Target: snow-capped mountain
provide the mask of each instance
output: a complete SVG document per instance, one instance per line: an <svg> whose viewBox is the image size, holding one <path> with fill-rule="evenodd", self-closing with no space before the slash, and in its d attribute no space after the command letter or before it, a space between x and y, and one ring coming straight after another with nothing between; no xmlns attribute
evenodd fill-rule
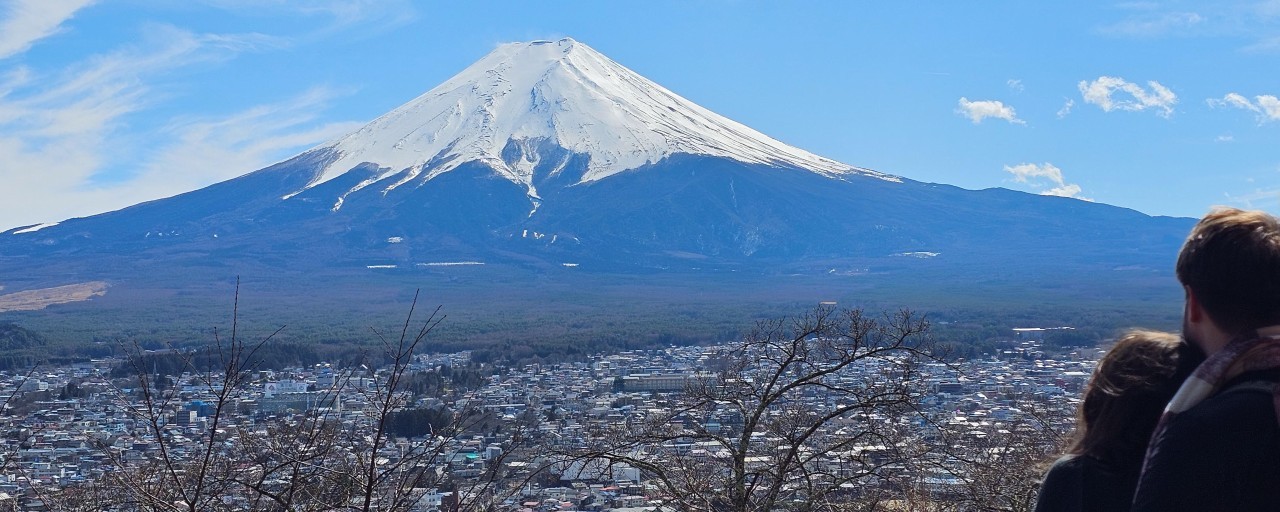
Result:
<svg viewBox="0 0 1280 512"><path fill-rule="evenodd" d="M539 198L532 172L546 155L538 149L547 143L565 150L548 174L562 173L572 154L590 156L577 183L596 181L679 154L728 158L745 163L804 169L834 177L859 173L897 182L896 177L853 167L795 148L703 108L620 65L582 43L568 39L505 44L439 86L335 142L315 149L335 155L308 187L330 181L362 163L374 163L379 169L347 191L353 192L394 174L398 177L377 184L382 193L445 173L467 162L483 162L504 178L525 187L530 197Z"/></svg>
<svg viewBox="0 0 1280 512"><path fill-rule="evenodd" d="M505 44L446 82L350 134L275 165L206 188L104 214L0 233L0 275L10 289L67 279L100 278L120 282L151 278L162 268L176 279L247 272L360 277L372 271L426 272L459 262L522 269L627 272L730 270L762 274L859 275L922 279L941 285L987 279L991 276L1113 280L1120 287L1130 279L1167 271L1191 220L1153 217L1103 204L996 189L975 191L919 182L841 163L792 147L694 104L572 39Z"/></svg>

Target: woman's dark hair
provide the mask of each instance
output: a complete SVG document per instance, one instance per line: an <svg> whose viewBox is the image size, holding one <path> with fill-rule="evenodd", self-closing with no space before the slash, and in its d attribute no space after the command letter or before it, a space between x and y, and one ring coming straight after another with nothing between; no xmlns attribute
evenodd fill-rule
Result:
<svg viewBox="0 0 1280 512"><path fill-rule="evenodd" d="M1150 437L1165 406L1185 380L1204 358L1200 351L1173 334L1154 331L1134 330L1125 334L1099 362L1087 387L1078 413L1075 439L1067 453L1090 456L1121 468L1137 468L1141 463Z"/></svg>

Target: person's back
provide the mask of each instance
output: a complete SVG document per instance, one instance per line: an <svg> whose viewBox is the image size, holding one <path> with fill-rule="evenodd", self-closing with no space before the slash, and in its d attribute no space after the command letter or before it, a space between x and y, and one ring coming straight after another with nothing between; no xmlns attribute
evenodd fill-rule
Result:
<svg viewBox="0 0 1280 512"><path fill-rule="evenodd" d="M1186 291L1183 336L1204 350L1209 357L1188 379L1169 404L1151 442L1132 510L1141 512L1198 511L1280 511L1280 430L1275 383L1280 381L1280 221L1264 213L1227 209L1213 212L1198 223L1179 255L1176 272Z"/></svg>
<svg viewBox="0 0 1280 512"><path fill-rule="evenodd" d="M1130 509L1139 475L1138 468L1127 467L1119 468L1093 456L1078 454L1069 454L1058 459L1046 474L1037 498L1035 512L1124 512Z"/></svg>
<svg viewBox="0 0 1280 512"><path fill-rule="evenodd" d="M1222 385L1223 390L1170 419L1166 428L1152 440L1151 461L1142 476L1134 504L1134 511L1280 511L1280 424L1276 417L1272 387L1280 374L1265 371L1242 375Z"/></svg>

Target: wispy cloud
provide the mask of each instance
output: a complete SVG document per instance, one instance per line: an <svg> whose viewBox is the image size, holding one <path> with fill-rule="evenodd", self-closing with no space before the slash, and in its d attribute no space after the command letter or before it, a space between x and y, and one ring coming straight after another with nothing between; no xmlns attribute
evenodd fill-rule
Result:
<svg viewBox="0 0 1280 512"><path fill-rule="evenodd" d="M1118 20L1098 27L1097 31L1106 36L1145 39L1211 37L1217 39L1236 39L1246 41L1240 50L1249 53L1280 53L1280 38L1276 35L1280 25L1280 0L1221 0L1214 2L1196 2L1188 0L1162 0L1158 2L1128 2L1112 5L1122 15Z"/></svg>
<svg viewBox="0 0 1280 512"><path fill-rule="evenodd" d="M963 96L959 101L956 112L970 119L974 124L978 124L987 118L993 118L1002 119L1014 124L1026 124L1023 120L1017 118L1015 110L1001 101L991 100L970 101Z"/></svg>
<svg viewBox="0 0 1280 512"><path fill-rule="evenodd" d="M1246 53L1280 53L1280 26L1280 0L1248 0L1231 4L1224 9L1227 20L1223 25L1223 33L1244 38L1252 41L1240 49Z"/></svg>
<svg viewBox="0 0 1280 512"><path fill-rule="evenodd" d="M1099 31L1107 35L1148 38L1169 35L1182 35L1193 29L1203 26L1207 20L1205 16L1195 12L1156 12L1145 10L1137 13L1122 21L1101 27Z"/></svg>
<svg viewBox="0 0 1280 512"><path fill-rule="evenodd" d="M17 219L0 230L18 225L57 220L107 211L152 199L174 195L238 176L359 128L360 122L319 122L318 116L339 94L331 89L317 88L277 103L261 105L221 118L186 119L174 122L168 128L174 139L159 143L160 149L144 154L137 162L122 162L136 172L101 180L102 171L112 163L101 146L110 138L96 134L62 137L38 147L23 146L12 138L0 137L0 154L21 172L0 171L0 187L24 191L21 197L9 198L0 205L0 219ZM51 217L23 217L24 209L53 213ZM47 203L48 197L58 197L61 206L51 209Z"/></svg>
<svg viewBox="0 0 1280 512"><path fill-rule="evenodd" d="M235 177L278 161L294 152L332 139L359 128L363 122L319 122L319 116L336 98L346 93L325 87L317 87L281 102L255 106L241 112L218 118L184 119L172 123L166 131L176 134L174 140L144 160L139 176L130 181L143 184L156 184L147 193L154 197L171 195ZM179 169L183 172L177 177L174 171Z"/></svg>
<svg viewBox="0 0 1280 512"><path fill-rule="evenodd" d="M401 24L412 20L415 15L410 3L402 0L314 0L299 2L288 0L286 4L296 6L304 12L308 12L327 15L345 24L351 24L368 21L375 21L381 23Z"/></svg>
<svg viewBox="0 0 1280 512"><path fill-rule="evenodd" d="M218 8L247 14L309 16L319 16L329 18L332 22L320 31L325 33L346 29L357 25L385 30L406 24L416 19L416 12L410 0L201 0L207 5Z"/></svg>
<svg viewBox="0 0 1280 512"><path fill-rule="evenodd" d="M169 26L157 25L148 28L146 40L140 44L93 57L52 75L36 76L30 69L22 68L8 76L0 90L0 136L19 136L38 139L88 133L99 133L109 128L120 117L141 109L163 96L151 86L151 79L179 67L225 59L254 46L263 37L258 35L198 35Z"/></svg>
<svg viewBox="0 0 1280 512"><path fill-rule="evenodd" d="M0 59L4 59L27 51L36 42L61 31L63 23L73 17L76 12L94 3L96 0L12 0L5 6L0 6Z"/></svg>
<svg viewBox="0 0 1280 512"><path fill-rule="evenodd" d="M1014 92L1023 92L1026 88L1020 79L1010 79L1006 81L1007 86Z"/></svg>
<svg viewBox="0 0 1280 512"><path fill-rule="evenodd" d="M412 0L195 0L206 7L225 10L239 17L307 19L281 35L197 33L169 25L140 21L134 42L108 47L55 69L41 68L39 63L21 63L0 69L0 163L0 190L23 190L0 201L0 228L92 214L197 188L253 170L356 128L358 123L322 120L328 105L349 91L316 86L286 98L253 106L223 107L221 112L174 118L161 112L181 102L188 87L180 70L207 70L247 52L263 52L320 42L336 37L369 37L414 20L417 10ZM68 20L99 0L0 0L0 60L23 53L37 42L71 26Z"/></svg>
<svg viewBox="0 0 1280 512"><path fill-rule="evenodd" d="M1238 93L1232 92L1219 99L1211 98L1206 101L1210 107L1216 108L1221 107L1236 108L1250 111L1256 114L1259 123L1280 120L1280 98L1273 95L1257 95L1252 100Z"/></svg>
<svg viewBox="0 0 1280 512"><path fill-rule="evenodd" d="M1280 209L1280 188L1265 189L1259 188L1252 191L1239 194L1223 193L1227 203L1250 209L1266 209L1273 210Z"/></svg>
<svg viewBox="0 0 1280 512"><path fill-rule="evenodd" d="M142 42L83 60L59 72L42 74L23 67L0 76L0 162L0 190L23 190L0 202L0 224L34 223L94 213L156 197L139 195L150 191L151 185L141 185L135 181L138 157L148 148L166 145L164 137L188 133L178 126L175 132L150 133L146 141L127 136L124 128L132 115L163 102L170 93L162 84L162 78L175 69L200 63L216 62L255 47L270 39L257 35L200 35L167 26L149 26ZM165 181L184 182L179 172L171 168Z"/></svg>
<svg viewBox="0 0 1280 512"><path fill-rule="evenodd" d="M1025 163L1012 166L1004 166L1004 170L1012 175L1015 182L1027 184L1039 190L1040 195L1068 197L1084 200L1091 200L1078 195L1083 191L1078 184L1067 183L1061 170L1047 161L1045 164Z"/></svg>
<svg viewBox="0 0 1280 512"><path fill-rule="evenodd" d="M1273 37L1268 37L1260 39L1242 48L1242 51L1249 53L1280 53L1280 36Z"/></svg>
<svg viewBox="0 0 1280 512"><path fill-rule="evenodd" d="M1147 82L1147 89L1118 77L1102 76L1093 81L1079 81L1078 87L1085 102L1099 106L1106 113L1114 110L1131 111L1155 110L1159 116L1168 118L1172 115L1174 106L1178 100L1175 93L1155 80Z"/></svg>
<svg viewBox="0 0 1280 512"><path fill-rule="evenodd" d="M1063 106L1058 110L1056 114L1059 119L1064 118L1069 115L1074 107L1075 103L1073 99L1067 98L1065 101Z"/></svg>

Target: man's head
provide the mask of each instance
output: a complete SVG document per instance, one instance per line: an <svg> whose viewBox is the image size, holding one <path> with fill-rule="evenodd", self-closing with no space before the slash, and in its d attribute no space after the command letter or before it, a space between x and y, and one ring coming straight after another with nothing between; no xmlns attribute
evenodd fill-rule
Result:
<svg viewBox="0 0 1280 512"><path fill-rule="evenodd" d="M1192 316L1205 314L1219 334L1230 337L1249 330L1280 323L1280 221L1265 212L1222 208L1209 213L1194 227L1180 252L1176 266L1177 277L1188 293L1188 309L1184 323L1196 321ZM1201 341L1192 339L1192 332L1185 332L1189 339L1205 348Z"/></svg>

